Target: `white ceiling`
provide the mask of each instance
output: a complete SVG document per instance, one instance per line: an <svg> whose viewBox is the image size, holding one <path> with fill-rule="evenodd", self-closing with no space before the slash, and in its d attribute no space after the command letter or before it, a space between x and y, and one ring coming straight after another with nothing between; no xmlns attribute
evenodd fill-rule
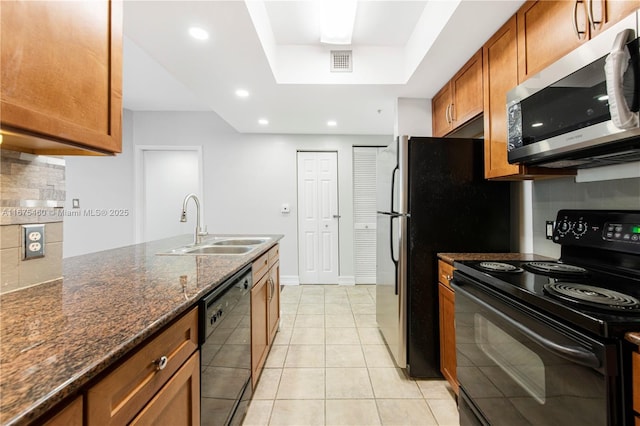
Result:
<svg viewBox="0 0 640 426"><path fill-rule="evenodd" d="M431 98L442 86L522 4L524 0L433 0L427 1L359 0L352 44L348 46L327 46L319 43L319 26L313 19L316 2L311 0L266 1L262 0L200 1L126 1L124 5L124 107L133 110L168 111L214 111L238 131L244 133L352 134L388 135L393 133L396 100L400 97ZM353 73L329 73L329 52L332 48L353 50ZM199 26L209 31L210 37L207 41L195 41L187 33L189 26ZM239 87L250 91L250 97L241 99L234 94ZM258 125L258 118L268 118L269 126ZM337 126L328 128L327 120L337 120Z"/></svg>

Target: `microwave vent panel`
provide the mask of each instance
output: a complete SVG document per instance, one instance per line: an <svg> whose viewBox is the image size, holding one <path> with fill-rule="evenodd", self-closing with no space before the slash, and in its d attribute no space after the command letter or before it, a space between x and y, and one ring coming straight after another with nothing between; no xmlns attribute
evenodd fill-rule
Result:
<svg viewBox="0 0 640 426"><path fill-rule="evenodd" d="M330 52L330 72L352 72L352 50L334 50Z"/></svg>

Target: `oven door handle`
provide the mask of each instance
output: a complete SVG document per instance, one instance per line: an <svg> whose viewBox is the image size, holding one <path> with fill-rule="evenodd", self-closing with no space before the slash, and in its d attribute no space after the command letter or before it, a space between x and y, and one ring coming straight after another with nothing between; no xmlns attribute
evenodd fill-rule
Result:
<svg viewBox="0 0 640 426"><path fill-rule="evenodd" d="M560 357L577 364L596 369L601 367L601 362L595 354L584 350L580 347L563 345L543 336L519 323L515 321L510 317L476 296L457 285L455 290L462 293L467 297L501 319L533 341L550 352Z"/></svg>

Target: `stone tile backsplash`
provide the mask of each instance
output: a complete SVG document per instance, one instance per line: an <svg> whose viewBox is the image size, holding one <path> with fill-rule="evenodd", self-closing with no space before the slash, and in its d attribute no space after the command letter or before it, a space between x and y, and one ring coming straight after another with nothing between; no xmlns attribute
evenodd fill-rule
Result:
<svg viewBox="0 0 640 426"><path fill-rule="evenodd" d="M0 166L0 294L41 283L62 278L62 248L63 208L66 195L65 188L65 160L57 157L40 156L19 152L1 149ZM22 224L45 223L45 257L22 261Z"/></svg>

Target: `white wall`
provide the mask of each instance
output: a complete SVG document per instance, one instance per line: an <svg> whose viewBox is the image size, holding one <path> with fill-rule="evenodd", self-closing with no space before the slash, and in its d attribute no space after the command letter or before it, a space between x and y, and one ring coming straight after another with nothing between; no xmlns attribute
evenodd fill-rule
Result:
<svg viewBox="0 0 640 426"><path fill-rule="evenodd" d="M125 109L123 116L123 133L122 154L114 157L84 157L70 156L66 157L66 184L67 192L65 204L65 212L78 212L81 216L68 216L64 218L63 229L63 258L128 245L134 243L134 215L133 130L133 114ZM128 215L114 216L91 216L88 212L102 209L127 211ZM80 209L72 209L72 199L79 199Z"/></svg>
<svg viewBox="0 0 640 426"><path fill-rule="evenodd" d="M281 242L281 267L284 281L297 279L297 227L296 154L298 150L329 150L338 152L339 202L341 218L340 227L340 278L348 281L353 275L352 147L356 145L383 146L389 143L391 136L297 135L239 134L214 113L204 112L126 112L124 146L123 153L114 158L79 158L67 162L68 204L74 198L81 198L81 203L88 204L90 192L110 206L127 205L133 212L135 183L133 152L133 145L199 145L203 147L204 165L203 224L207 224L209 233L265 233L286 235ZM85 218L65 218L65 257L136 242L132 216L124 220L94 218L87 224ZM106 237L90 243L85 240L90 224L98 224ZM280 213L282 203L290 203L291 213L284 215ZM178 213L181 206L175 206Z"/></svg>

